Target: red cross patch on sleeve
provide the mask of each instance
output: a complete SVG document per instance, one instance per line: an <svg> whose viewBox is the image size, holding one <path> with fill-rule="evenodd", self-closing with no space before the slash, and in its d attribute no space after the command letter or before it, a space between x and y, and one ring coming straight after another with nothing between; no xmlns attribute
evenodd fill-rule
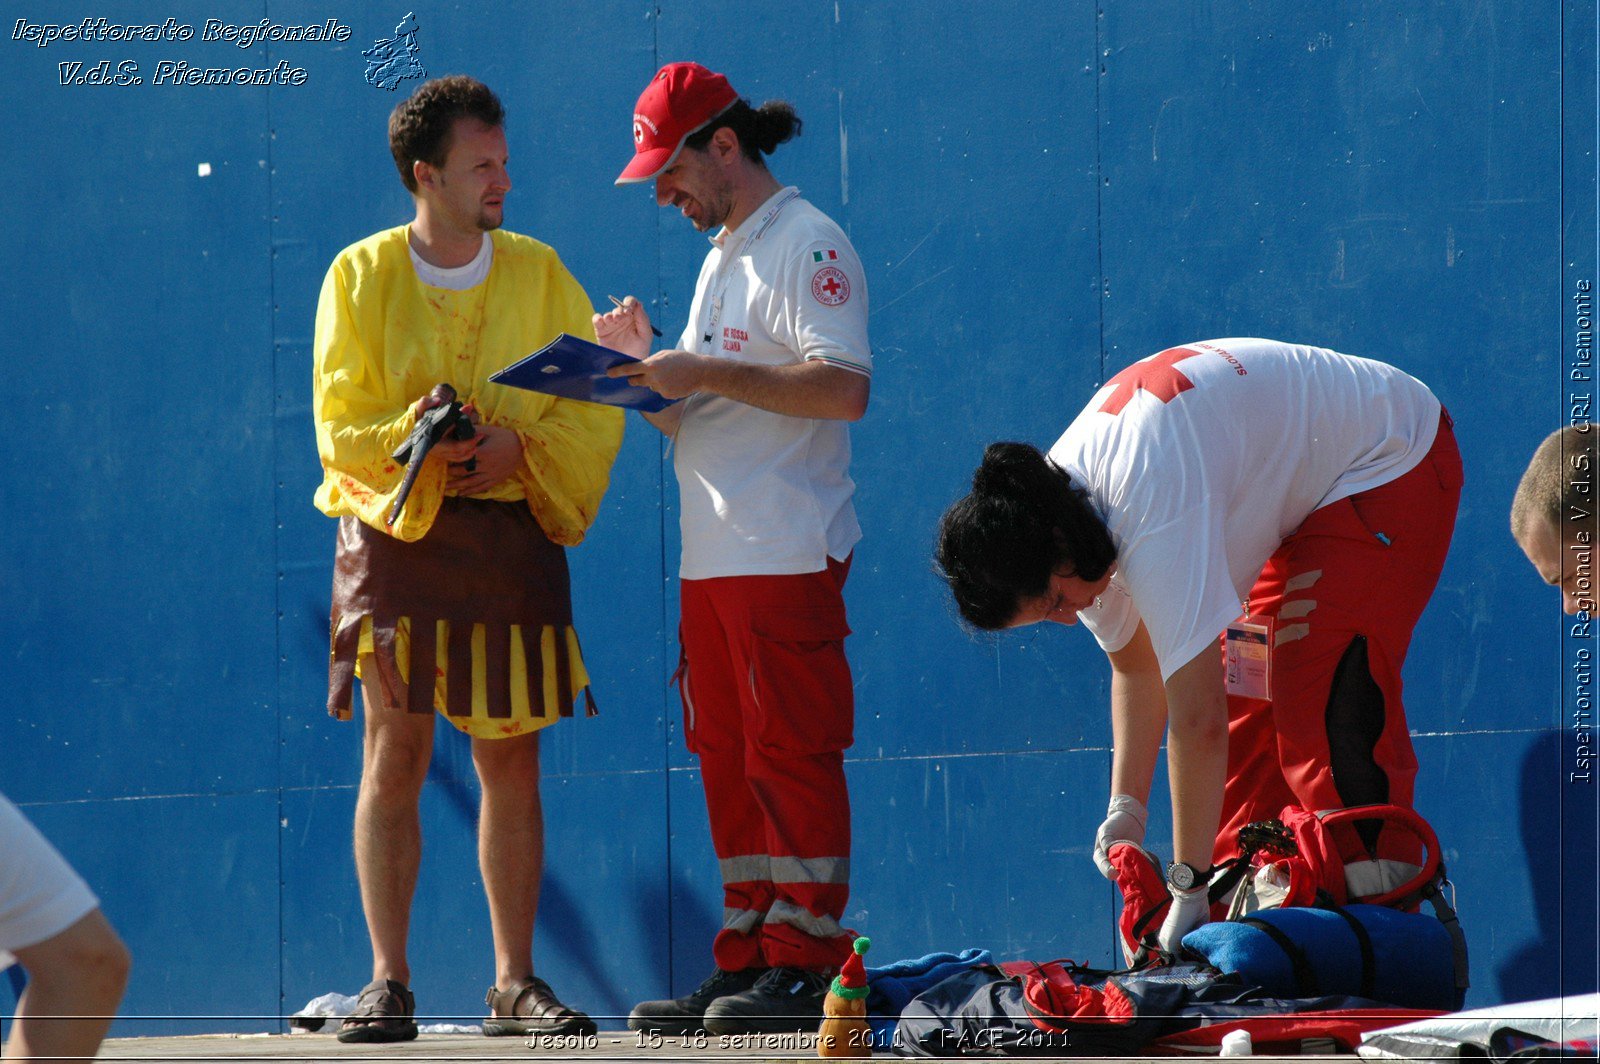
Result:
<svg viewBox="0 0 1600 1064"><path fill-rule="evenodd" d="M838 306L844 304L850 297L850 284L846 275L836 266L826 266L816 272L811 280L811 290L814 297L819 303L828 306Z"/></svg>

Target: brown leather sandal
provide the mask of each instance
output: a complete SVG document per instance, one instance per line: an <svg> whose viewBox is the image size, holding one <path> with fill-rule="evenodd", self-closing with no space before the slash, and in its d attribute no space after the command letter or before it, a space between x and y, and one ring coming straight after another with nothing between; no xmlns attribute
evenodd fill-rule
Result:
<svg viewBox="0 0 1600 1064"><path fill-rule="evenodd" d="M502 991L495 987L490 987L485 999L492 1013L483 1023L484 1034L491 1036L520 1035L594 1035L598 1028L588 1015L565 1006L555 996L548 984L534 975Z"/></svg>
<svg viewBox="0 0 1600 1064"><path fill-rule="evenodd" d="M418 1035L418 1027L414 1021L415 1011L414 997L405 985L392 980L376 980L364 988L358 998L356 1007L343 1021L335 1037L343 1043L385 1043L414 1040Z"/></svg>

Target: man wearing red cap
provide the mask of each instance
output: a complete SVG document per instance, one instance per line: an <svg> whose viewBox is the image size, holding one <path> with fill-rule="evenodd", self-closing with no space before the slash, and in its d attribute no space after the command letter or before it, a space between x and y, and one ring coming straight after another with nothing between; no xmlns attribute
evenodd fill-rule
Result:
<svg viewBox="0 0 1600 1064"><path fill-rule="evenodd" d="M655 181L657 203L675 207L712 241L678 348L650 355L650 318L633 298L595 322L599 341L643 360L612 372L681 402L647 418L672 439L681 498L681 685L687 745L699 758L725 897L723 925L712 946L717 970L688 997L640 1004L629 1018L633 1029L725 1034L816 1029L830 978L850 952L852 937L839 924L847 900L850 823L842 755L853 739L853 695L843 642L848 633L842 590L860 530L853 510L848 423L863 416L871 387L866 285L859 260L840 227L771 175L762 158L799 131L800 121L786 102L751 108L720 75L689 62L663 67L639 99L633 123L636 153L617 183Z"/></svg>

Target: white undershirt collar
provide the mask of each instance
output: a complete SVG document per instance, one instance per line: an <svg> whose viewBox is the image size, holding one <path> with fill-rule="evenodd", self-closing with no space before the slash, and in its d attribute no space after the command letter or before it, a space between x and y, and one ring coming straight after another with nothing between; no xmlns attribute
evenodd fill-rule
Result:
<svg viewBox="0 0 1600 1064"><path fill-rule="evenodd" d="M483 232L481 248L471 261L459 267L444 268L435 266L425 261L411 245L408 237L407 246L413 266L422 283L434 287L458 291L470 289L485 281L492 264L493 244L489 232Z"/></svg>

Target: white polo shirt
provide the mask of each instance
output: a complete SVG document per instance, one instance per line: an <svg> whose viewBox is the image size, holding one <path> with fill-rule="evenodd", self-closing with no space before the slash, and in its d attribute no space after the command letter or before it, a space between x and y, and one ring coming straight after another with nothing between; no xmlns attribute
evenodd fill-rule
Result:
<svg viewBox="0 0 1600 1064"><path fill-rule="evenodd" d="M1165 679L1212 644L1234 618L1270 555L1315 509L1397 479L1421 463L1435 440L1442 405L1425 385L1391 365L1312 347L1249 337L1185 344L1136 363L1110 378L1052 448L1048 457L1088 490L1118 549L1117 570L1098 605L1078 615L1108 653L1124 647L1143 618Z"/></svg>
<svg viewBox="0 0 1600 1064"><path fill-rule="evenodd" d="M848 423L843 421L799 418L773 413L720 396L699 393L687 399L674 443L675 469L680 486L682 549L680 576L685 579L812 573L848 556L861 535L853 506ZM872 365L867 330L867 289L861 264L843 230L788 186L775 194L736 229L718 232L701 271L680 349L738 361L778 366L816 360L870 377Z"/></svg>

